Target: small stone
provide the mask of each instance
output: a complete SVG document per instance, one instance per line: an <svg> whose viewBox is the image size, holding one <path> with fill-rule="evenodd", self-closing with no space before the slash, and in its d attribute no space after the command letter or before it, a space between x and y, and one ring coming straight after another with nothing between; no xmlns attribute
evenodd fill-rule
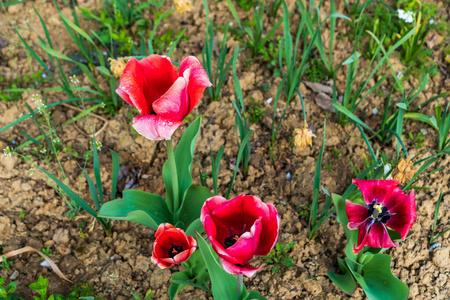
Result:
<svg viewBox="0 0 450 300"><path fill-rule="evenodd" d="M55 242L52 240L48 240L50 241L46 241L44 244L45 249L46 248L54 246Z"/></svg>
<svg viewBox="0 0 450 300"><path fill-rule="evenodd" d="M19 274L19 271L18 270L14 270L10 277L9 276L10 280L14 280L18 278Z"/></svg>

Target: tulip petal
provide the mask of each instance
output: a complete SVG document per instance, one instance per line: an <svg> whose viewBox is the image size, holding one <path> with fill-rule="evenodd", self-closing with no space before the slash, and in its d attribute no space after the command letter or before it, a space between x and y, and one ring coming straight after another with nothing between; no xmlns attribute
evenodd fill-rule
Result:
<svg viewBox="0 0 450 300"><path fill-rule="evenodd" d="M351 201L347 200L346 201L346 211L349 222L348 222L347 226L350 230L354 230L358 228L361 224L365 223L368 217L369 210L364 206L353 203Z"/></svg>
<svg viewBox="0 0 450 300"><path fill-rule="evenodd" d="M168 223L161 223L158 227L158 228L155 234L155 238L158 238L159 235L166 230L170 229L171 228L175 228L172 224Z"/></svg>
<svg viewBox="0 0 450 300"><path fill-rule="evenodd" d="M179 76L176 68L171 62L170 58L165 56L155 55L155 54L147 57L139 61L139 65L141 66L144 77L144 81L143 92L147 100L148 106L151 107L154 101L158 99L167 92Z"/></svg>
<svg viewBox="0 0 450 300"><path fill-rule="evenodd" d="M212 85L206 72L196 57L192 56L189 56L183 60L180 65L180 76L182 76L189 82L188 86L189 98L190 104L189 102L188 114L192 111L194 107L198 104L206 87L212 86Z"/></svg>
<svg viewBox="0 0 450 300"><path fill-rule="evenodd" d="M372 204L372 202L376 200L378 204L385 203L385 201L389 201L390 194L389 190L394 186L395 186L401 183L399 181L391 180L369 180L353 179L352 183L358 186L361 191L363 198L367 205Z"/></svg>
<svg viewBox="0 0 450 300"><path fill-rule="evenodd" d="M366 246L370 247L379 248L384 248L397 247L398 243L392 241L384 225L380 223L377 222L372 225L369 232L367 240Z"/></svg>
<svg viewBox="0 0 450 300"><path fill-rule="evenodd" d="M181 121L164 118L156 115L144 115L133 118L133 127L138 133L151 140L170 140L172 135L177 128L184 124Z"/></svg>
<svg viewBox="0 0 450 300"><path fill-rule="evenodd" d="M246 232L241 235L234 245L225 249L225 251L229 256L234 258L235 263L240 264L244 264L252 259L258 246L259 241L261 232L262 226L261 218L255 221L255 222L251 228L250 232Z"/></svg>
<svg viewBox="0 0 450 300"><path fill-rule="evenodd" d="M248 277L250 277L254 275L261 267L254 267L248 263L243 266L239 266L235 264L233 264L224 259L220 257L219 258L225 271L231 274L242 274Z"/></svg>
<svg viewBox="0 0 450 300"><path fill-rule="evenodd" d="M260 238L257 250L256 249L255 255L260 256L264 256L268 254L274 247L278 239L279 230L280 226L280 219L277 211L274 205L270 203L267 203L268 213L269 214L263 215L262 222L262 227L263 229Z"/></svg>
<svg viewBox="0 0 450 300"><path fill-rule="evenodd" d="M174 83L167 91L166 93L153 103L152 107L155 112L158 116L170 119L181 121L188 115L188 111L189 101L188 97L187 86L188 82L183 77L179 77Z"/></svg>
<svg viewBox="0 0 450 300"><path fill-rule="evenodd" d="M403 241L406 237L417 217L416 211L414 190L411 190L408 196L403 194L403 199L399 200L396 205L389 209L389 213L396 213L390 217L388 221L387 219L386 226L398 232L401 236Z"/></svg>
<svg viewBox="0 0 450 300"><path fill-rule="evenodd" d="M356 254L360 252L364 246L376 248L384 248L397 247L398 243L392 241L384 225L378 222L371 224L368 221L367 224L364 224L359 227L358 240L358 244L353 246L353 252Z"/></svg>
<svg viewBox="0 0 450 300"><path fill-rule="evenodd" d="M145 80L144 73L137 59L131 58L127 63L127 64L120 79L119 87L116 90L117 94L124 100L131 105L138 109L139 113L144 114L149 114L151 109L147 101L146 97L144 93L144 82Z"/></svg>

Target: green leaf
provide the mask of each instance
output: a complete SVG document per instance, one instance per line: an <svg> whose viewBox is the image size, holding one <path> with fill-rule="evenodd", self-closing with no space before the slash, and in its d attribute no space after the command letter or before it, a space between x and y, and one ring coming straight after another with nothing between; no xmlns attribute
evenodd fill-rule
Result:
<svg viewBox="0 0 450 300"><path fill-rule="evenodd" d="M237 293L237 279L233 276L225 271L214 257L211 251L206 242L201 235L197 233L197 237L198 245L207 267L211 278L213 295L215 299L228 300L232 300L239 299ZM244 291L246 286L243 286Z"/></svg>
<svg viewBox="0 0 450 300"><path fill-rule="evenodd" d="M363 275L359 274L355 277L358 282L365 292L369 300L373 300L394 299L399 300L408 298L409 292L408 286L393 275L390 268L391 260L390 255L384 254L378 254L373 256L371 260L363 266ZM356 275L354 271L352 275Z"/></svg>
<svg viewBox="0 0 450 300"><path fill-rule="evenodd" d="M343 273L344 274L337 274L331 271L327 272L328 277L344 292L347 294L351 294L356 290L357 286L355 282L347 265L343 259L339 258L338 259L338 263L340 268Z"/></svg>
<svg viewBox="0 0 450 300"><path fill-rule="evenodd" d="M4 288L0 286L0 295L1 299L7 299L8 295L5 289L6 288Z"/></svg>
<svg viewBox="0 0 450 300"><path fill-rule="evenodd" d="M117 220L125 220L138 223L156 230L161 223L172 223L172 215L167 206L163 198L159 195L149 193L137 190L124 190L122 199L113 200L103 204L98 214L99 217L102 217Z"/></svg>
<svg viewBox="0 0 450 300"><path fill-rule="evenodd" d="M118 154L114 151L110 149L112 156L112 161L113 165L112 172L112 181L111 196L111 200L113 200L116 198L117 186L119 170L120 159Z"/></svg>
<svg viewBox="0 0 450 300"><path fill-rule="evenodd" d="M53 175L44 170L45 169L37 168L43 172L59 186L67 195L70 198L76 203L83 208L83 209L94 217L97 218L97 212L89 205L79 196L63 183Z"/></svg>
<svg viewBox="0 0 450 300"><path fill-rule="evenodd" d="M342 65L346 65L350 64L355 61L355 55L357 60L361 55L359 52L355 52L357 53L354 53L348 58L343 62L342 61Z"/></svg>
<svg viewBox="0 0 450 300"><path fill-rule="evenodd" d="M186 235L194 237L196 232L201 233L205 232L204 231L203 225L201 222L200 218L199 218L195 220L188 226L187 227L186 232L185 230Z"/></svg>
<svg viewBox="0 0 450 300"><path fill-rule="evenodd" d="M200 212L205 200L213 196L214 196L206 187L202 187L193 185L191 185L187 191L185 199L182 207L180 211L179 220L181 220L187 228L194 221L200 217Z"/></svg>
<svg viewBox="0 0 450 300"><path fill-rule="evenodd" d="M16 293L15 292L17 289L17 282L15 281L13 281L9 283L6 287L6 292L10 294Z"/></svg>
<svg viewBox="0 0 450 300"><path fill-rule="evenodd" d="M200 130L202 117L200 115L191 123L184 133L178 144L174 153L175 161L177 172L179 190L178 194L180 198L178 203L182 203L186 192L191 185L193 181L191 174L192 164L196 141ZM166 189L166 197L167 203L175 203L172 188L172 184L169 161L166 161L163 168L163 176Z"/></svg>
<svg viewBox="0 0 450 300"><path fill-rule="evenodd" d="M248 295L245 299L246 300L267 300L267 298L261 295L259 292L255 291L250 291Z"/></svg>
<svg viewBox="0 0 450 300"><path fill-rule="evenodd" d="M187 284L180 284L173 282L176 281L182 281L189 280L190 278L187 271L183 271L185 272L180 272L176 273L172 276L172 280L168 290L169 296L171 300L175 299L175 298L179 292L187 286Z"/></svg>

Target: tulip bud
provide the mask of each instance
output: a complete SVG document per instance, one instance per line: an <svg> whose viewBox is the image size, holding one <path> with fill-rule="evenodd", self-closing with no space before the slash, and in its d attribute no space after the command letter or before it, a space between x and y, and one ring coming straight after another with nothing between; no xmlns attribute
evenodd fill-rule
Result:
<svg viewBox="0 0 450 300"><path fill-rule="evenodd" d="M126 61L130 58L128 57L120 57L116 59L108 58L108 59L110 63L110 69L114 76L117 78L121 77L122 74L126 66Z"/></svg>
<svg viewBox="0 0 450 300"><path fill-rule="evenodd" d="M306 122L305 120L304 126L301 130L300 128L294 130L293 136L294 138L294 145L297 147L302 148L312 144L312 137L316 137L308 127Z"/></svg>
<svg viewBox="0 0 450 300"><path fill-rule="evenodd" d="M404 159L401 159L396 168L393 175L393 180L399 181L402 183L407 183L413 178L417 171L417 170L413 168L413 163Z"/></svg>
<svg viewBox="0 0 450 300"><path fill-rule="evenodd" d="M174 2L178 11L182 13L184 12L188 12L192 11L192 4L191 0L174 0Z"/></svg>

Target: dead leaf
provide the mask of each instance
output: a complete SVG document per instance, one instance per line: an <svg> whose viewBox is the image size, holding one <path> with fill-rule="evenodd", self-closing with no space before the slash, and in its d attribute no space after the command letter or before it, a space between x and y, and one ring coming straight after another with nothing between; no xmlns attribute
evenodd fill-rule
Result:
<svg viewBox="0 0 450 300"><path fill-rule="evenodd" d="M335 112L335 109L333 105L333 101L331 97L324 93L318 93L315 98L315 101L317 105L326 110L331 112Z"/></svg>
<svg viewBox="0 0 450 300"><path fill-rule="evenodd" d="M435 46L440 45L441 39L441 37L437 34L433 32L430 32L427 36L425 42L426 46L430 49L433 49Z"/></svg>
<svg viewBox="0 0 450 300"><path fill-rule="evenodd" d="M71 280L67 279L57 266L49 257L32 247L28 246L24 247L16 250L14 250L0 256L4 256L5 258L9 258L23 253L30 252L35 252L45 259L55 273L61 278L71 283L73 283Z"/></svg>
<svg viewBox="0 0 450 300"><path fill-rule="evenodd" d="M276 167L277 172L283 171L284 172L288 172L291 168L291 163L289 159L287 158L282 158L285 160L279 160L276 162L277 168Z"/></svg>
<svg viewBox="0 0 450 300"><path fill-rule="evenodd" d="M317 93L323 93L331 95L332 93L332 87L330 86L324 85L319 83L311 82L304 81L303 83L314 92Z"/></svg>

